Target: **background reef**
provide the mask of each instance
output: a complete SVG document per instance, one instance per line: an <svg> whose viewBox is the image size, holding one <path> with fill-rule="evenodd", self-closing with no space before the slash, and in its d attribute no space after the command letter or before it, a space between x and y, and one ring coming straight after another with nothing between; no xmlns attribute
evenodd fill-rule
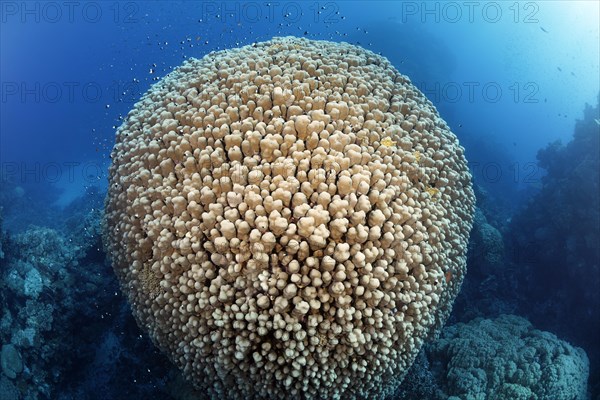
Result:
<svg viewBox="0 0 600 400"><path fill-rule="evenodd" d="M438 339L425 347L393 398L398 399L564 399L600 399L600 299L599 232L600 218L599 177L599 106L586 106L569 143L552 143L538 152L538 165L546 171L539 187L523 194L524 200L516 210L502 205L495 196L475 182L478 205L468 253L468 273L449 323ZM101 246L100 233L104 191L94 186L64 208L50 207L19 186L4 181L0 195L0 300L2 307L0 322L1 363L0 390L1 399L115 399L148 398L175 399L203 398L191 388L137 327ZM57 197L59 190L52 186L44 188L49 198ZM28 228L19 230L16 221L27 215Z"/></svg>

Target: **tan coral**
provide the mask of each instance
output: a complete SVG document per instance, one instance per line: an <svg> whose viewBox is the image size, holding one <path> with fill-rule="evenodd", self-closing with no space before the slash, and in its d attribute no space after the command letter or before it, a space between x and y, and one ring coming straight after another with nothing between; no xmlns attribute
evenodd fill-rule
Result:
<svg viewBox="0 0 600 400"><path fill-rule="evenodd" d="M430 102L383 57L350 44L277 37L271 41L210 54L200 60L190 59L152 87L131 111L117 133L106 203L105 241L123 290L127 295L139 324L195 385L214 398L325 398L329 399L374 398L390 393L402 380L424 341L437 333L446 320L465 273L465 253L472 220L474 198L464 151ZM444 189L432 194L433 185Z"/></svg>

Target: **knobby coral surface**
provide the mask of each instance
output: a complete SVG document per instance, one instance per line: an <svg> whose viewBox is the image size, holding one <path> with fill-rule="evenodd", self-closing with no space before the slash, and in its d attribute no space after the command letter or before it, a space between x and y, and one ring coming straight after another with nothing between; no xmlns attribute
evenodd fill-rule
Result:
<svg viewBox="0 0 600 400"><path fill-rule="evenodd" d="M278 37L267 42L209 54L202 59L190 59L151 88L129 114L117 133L106 203L105 240L115 270L140 325L198 387L214 398L368 398L384 396L398 385L426 338L436 334L447 318L465 273L465 253L474 207L474 195L462 147L427 98L381 56L349 44Z"/></svg>
<svg viewBox="0 0 600 400"><path fill-rule="evenodd" d="M559 339L553 334L535 329L526 319L512 315L503 315L495 319L476 319L466 324L461 323L444 329L440 339L427 346L433 372L443 383L448 400L585 400L589 368L588 357L583 350Z"/></svg>

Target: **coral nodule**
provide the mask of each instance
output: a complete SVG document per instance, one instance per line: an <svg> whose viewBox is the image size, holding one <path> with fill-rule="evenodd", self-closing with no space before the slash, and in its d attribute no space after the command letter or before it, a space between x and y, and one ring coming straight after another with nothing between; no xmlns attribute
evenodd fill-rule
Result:
<svg viewBox="0 0 600 400"><path fill-rule="evenodd" d="M383 57L350 44L277 37L270 41L208 54L203 59L190 59L152 87L138 102L118 130L110 170L105 221L105 243L117 275L140 326L198 388L214 398L375 398L387 395L398 386L425 340L442 328L462 282L475 201L463 149L428 99ZM434 200L427 190L433 186L437 190Z"/></svg>

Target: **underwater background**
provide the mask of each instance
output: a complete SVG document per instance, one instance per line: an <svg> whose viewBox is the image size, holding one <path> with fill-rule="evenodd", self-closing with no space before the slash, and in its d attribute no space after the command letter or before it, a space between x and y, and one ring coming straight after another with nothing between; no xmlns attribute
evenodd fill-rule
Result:
<svg viewBox="0 0 600 400"><path fill-rule="evenodd" d="M466 150L478 203L468 253L468 272L442 337L424 347L394 399L600 399L600 68L599 3L595 1L413 2L308 1L304 2L189 2L137 1L67 2L7 1L0 3L0 341L1 347L0 399L202 399L137 326L102 246L101 224L111 151L116 129L144 91L186 59L285 35L357 44L384 56L431 100Z"/></svg>

